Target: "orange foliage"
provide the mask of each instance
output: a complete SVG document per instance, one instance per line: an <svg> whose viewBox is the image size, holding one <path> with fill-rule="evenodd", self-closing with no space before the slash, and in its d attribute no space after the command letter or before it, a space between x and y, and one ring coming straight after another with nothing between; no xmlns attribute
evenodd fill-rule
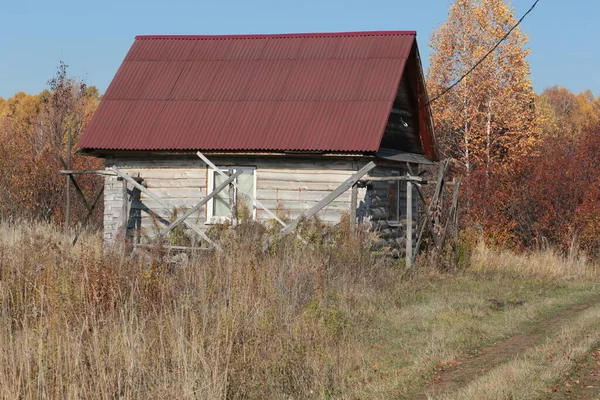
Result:
<svg viewBox="0 0 600 400"><path fill-rule="evenodd" d="M71 129L74 149L80 135L99 103L98 91L93 87L88 87L67 75L66 65L61 64L55 77L49 81L50 88L37 95L29 95L21 92L6 100L0 101L0 173L2 177L0 181L0 218L7 219L25 218L32 219L53 220L60 223L64 222L65 200L65 177L60 175L58 171L65 168L63 162L67 160L67 131ZM101 162L95 159L75 155L72 150L72 169L93 169L101 167ZM77 178L82 189L89 199L103 183L95 177ZM77 222L87 211L72 187L73 221ZM102 210L98 210L94 217L98 221Z"/></svg>
<svg viewBox="0 0 600 400"><path fill-rule="evenodd" d="M589 254L600 254L600 162L600 125L595 130L591 130L573 138L566 137L549 139L541 143L536 154L522 159L507 172L495 172L492 180L487 180L484 174L472 174L472 186L481 188L470 193L470 220L481 225L487 238L497 243L519 248L528 247L548 243L567 249L575 239Z"/></svg>

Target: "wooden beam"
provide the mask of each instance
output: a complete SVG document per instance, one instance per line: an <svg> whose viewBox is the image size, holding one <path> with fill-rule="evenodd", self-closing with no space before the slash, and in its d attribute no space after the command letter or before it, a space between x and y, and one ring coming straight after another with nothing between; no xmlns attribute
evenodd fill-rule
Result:
<svg viewBox="0 0 600 400"><path fill-rule="evenodd" d="M124 238L128 237L127 236L128 228L128 200L127 181L124 179L122 179L122 199L121 222L121 227L123 230Z"/></svg>
<svg viewBox="0 0 600 400"><path fill-rule="evenodd" d="M136 244L135 247L137 248L154 249L158 249L181 250L189 250L206 251L210 251L213 249L200 247L180 246L171 245L163 246L159 245L141 244Z"/></svg>
<svg viewBox="0 0 600 400"><path fill-rule="evenodd" d="M225 181L218 186L196 205L188 210L187 212L160 232L159 236L163 237L179 225L190 216L197 211L209 201L226 187L238 177L238 176L244 171L240 169L233 174Z"/></svg>
<svg viewBox="0 0 600 400"><path fill-rule="evenodd" d="M69 175L80 175L87 174L100 175L117 176L117 174L113 172L115 171L99 170L60 170L59 172L60 174Z"/></svg>
<svg viewBox="0 0 600 400"><path fill-rule="evenodd" d="M401 176L396 176L374 177L369 177L361 180L358 182L365 182L363 183L372 182L386 182L403 181L407 181L424 184L428 184L428 181L423 179L422 177L410 175L405 175Z"/></svg>
<svg viewBox="0 0 600 400"><path fill-rule="evenodd" d="M68 236L70 232L70 214L71 198L70 185L71 181L70 176L66 176L66 198L65 221L65 235ZM67 152L67 169L71 169L71 159L72 139L71 128L68 129Z"/></svg>
<svg viewBox="0 0 600 400"><path fill-rule="evenodd" d="M438 238L437 234L435 233L433 220L429 214L430 213L426 213L425 217L430 229L431 230L433 239L436 246L439 245ZM427 204L423 193L421 189L418 185L415 185L419 198L423 204L426 210L428 206ZM418 242L418 245L420 245L420 242Z"/></svg>
<svg viewBox="0 0 600 400"><path fill-rule="evenodd" d="M235 185L234 187L233 181L231 181L229 187L230 185L229 192L229 210L232 227L237 225L237 214L238 216L237 209L237 190ZM228 170L230 177L233 172L234 171L229 171Z"/></svg>
<svg viewBox="0 0 600 400"><path fill-rule="evenodd" d="M85 206L88 211L92 208L91 207L88 202L84 195L82 190L72 174L68 174L68 175L72 182L74 187L75 187L76 191L81 198ZM65 169L66 170L70 170L70 168L61 156L59 154L59 160Z"/></svg>
<svg viewBox="0 0 600 400"><path fill-rule="evenodd" d="M119 176L124 179L129 183L139 190L147 195L158 203L168 212L169 216L172 216L173 214L169 207L161 198L157 196L152 192L137 182L130 176L122 171L117 167L110 168ZM220 251L223 250L203 232L199 227L192 223L186 220L182 221L189 227L198 233L201 237Z"/></svg>
<svg viewBox="0 0 600 400"><path fill-rule="evenodd" d="M73 240L72 245L74 246L77 242L80 235L82 233L86 226L89 219L90 218L97 203L104 191L104 185L103 185L96 196L92 204L91 208L88 212L82 223L82 224L79 230L76 234Z"/></svg>
<svg viewBox="0 0 600 400"><path fill-rule="evenodd" d="M440 164L436 186L433 196L429 205L426 211L425 211L427 216L431 216L432 209L437 202L442 191L445 183L445 177L449 163L446 159L440 163ZM419 248L423 237L426 225L424 223L420 229L417 241L416 247ZM417 255L415 251L413 262L414 263ZM432 232L433 235L433 229Z"/></svg>
<svg viewBox="0 0 600 400"><path fill-rule="evenodd" d="M412 182L407 181L406 190L406 202L407 206L406 213L406 264L407 267L412 267L413 259L413 237L412 239L413 232L412 221L413 217L412 202Z"/></svg>
<svg viewBox="0 0 600 400"><path fill-rule="evenodd" d="M366 174L376 167L375 162L370 162L349 178L328 195L312 207L304 212L292 222L284 227L280 232L279 237L283 237L288 234L296 228L300 221L300 220L309 218L328 205L334 200L354 185Z"/></svg>
<svg viewBox="0 0 600 400"><path fill-rule="evenodd" d="M358 187L357 183L352 186L351 196L350 213L350 229L352 232L356 231L357 223L356 218L357 220L357 208L358 198L357 200L358 194Z"/></svg>

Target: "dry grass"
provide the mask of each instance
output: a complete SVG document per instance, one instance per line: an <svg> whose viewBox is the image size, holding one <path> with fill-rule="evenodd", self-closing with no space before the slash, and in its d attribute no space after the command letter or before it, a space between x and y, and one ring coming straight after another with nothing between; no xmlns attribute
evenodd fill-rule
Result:
<svg viewBox="0 0 600 400"><path fill-rule="evenodd" d="M223 246L228 252L201 254L173 263L161 254L124 261L119 252L103 254L100 237L87 237L72 249L52 226L35 224L0 226L0 392L3 398L203 398L320 398L344 388L349 339L354 325L363 317L352 309L353 294L368 286L388 285L388 281L369 252L362 235L351 236L339 231L328 243L315 243L309 248L299 247L295 240L279 243L268 255L261 251L262 228L251 225L222 233Z"/></svg>
<svg viewBox="0 0 600 400"><path fill-rule="evenodd" d="M104 252L101 236L85 236L74 249L51 225L25 223L14 225L0 224L0 397L5 398L116 398L249 399L408 398L421 391L436 372L448 367L467 354L524 329L555 311L593 296L595 271L587 262L573 259L571 264L551 253L522 257L481 248L475 249L473 269L450 275L426 268L406 281L404 269L369 251L369 239L364 233L330 232L325 241L319 226L305 226L311 246L305 247L293 238L278 243L266 254L260 246L268 230L251 224L218 232L225 253L205 253L189 256L168 257L162 252L126 260L119 250ZM522 306L490 307L490 297Z"/></svg>
<svg viewBox="0 0 600 400"><path fill-rule="evenodd" d="M368 307L373 318L372 328L364 332L356 349L363 354L363 363L354 369L350 376L358 398L396 398L411 399L422 394L439 372L455 367L483 348L514 335L526 331L565 308L598 295L598 267L584 259L566 258L550 251L520 255L492 250L480 244L473 250L468 268L449 275L425 268L410 280L397 285L394 291L372 294L362 307Z"/></svg>
<svg viewBox="0 0 600 400"><path fill-rule="evenodd" d="M583 254L573 247L567 256L562 255L551 248L539 251L522 254L517 254L506 250L500 251L491 249L480 241L472 254L470 270L480 273L516 277L516 278L550 280L558 281L563 280L582 280L597 279L599 270L597 264L592 262Z"/></svg>
<svg viewBox="0 0 600 400"><path fill-rule="evenodd" d="M533 399L542 398L552 385L556 381L572 368L575 361L595 349L600 341L600 307L598 306L584 312L568 325L542 345L530 349L522 355L499 367L487 374L475 380L469 385L455 393L442 397L442 399L472 400Z"/></svg>

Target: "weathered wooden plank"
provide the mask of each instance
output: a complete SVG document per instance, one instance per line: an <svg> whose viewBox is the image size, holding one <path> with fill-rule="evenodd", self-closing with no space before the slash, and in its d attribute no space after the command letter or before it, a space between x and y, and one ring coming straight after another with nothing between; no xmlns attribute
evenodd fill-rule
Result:
<svg viewBox="0 0 600 400"><path fill-rule="evenodd" d="M316 218L323 222L328 223L334 224L339 222L341 217L344 212L347 212L347 208L341 210L336 210L328 209L322 210L316 214ZM292 220L300 217L305 210L285 210L284 214L287 219ZM257 219L261 221L267 221L271 219L270 216L260 209L257 213Z"/></svg>
<svg viewBox="0 0 600 400"><path fill-rule="evenodd" d="M147 188L195 188L206 189L206 179L151 179L145 178L144 183Z"/></svg>
<svg viewBox="0 0 600 400"><path fill-rule="evenodd" d="M325 207L338 197L349 189L360 180L363 176L377 166L374 162L371 162L355 173L338 187L337 189L332 192L308 210L301 215L305 218L309 218ZM285 226L280 232L279 236L282 237L294 230L301 219L295 219L293 222Z"/></svg>
<svg viewBox="0 0 600 400"><path fill-rule="evenodd" d="M278 190L259 190L256 197L260 200L291 201L310 202L318 202L332 191L300 191ZM333 201L343 201L349 204L350 198L350 188L347 192L339 196L341 197Z"/></svg>
<svg viewBox="0 0 600 400"><path fill-rule="evenodd" d="M303 184L306 184L314 182L327 183L343 183L352 173L349 171L345 173L341 172L331 173L333 172L323 173L318 173L314 171L309 172L305 171L301 172L297 171L293 172L286 172L271 170L263 170L261 169L257 175L257 179L272 181L295 182Z"/></svg>
<svg viewBox="0 0 600 400"><path fill-rule="evenodd" d="M116 176L115 172L103 170L60 170L59 172L60 174L71 175L79 175L86 174L99 175Z"/></svg>
<svg viewBox="0 0 600 400"><path fill-rule="evenodd" d="M262 169L257 172L257 192L264 190L283 190L322 191L329 192L334 190L339 186L339 182L295 182L280 180L265 180L262 174Z"/></svg>
<svg viewBox="0 0 600 400"><path fill-rule="evenodd" d="M415 176L400 175L402 176L389 176L383 177L379 176L373 177L367 177L361 180L361 182L387 182L404 181L408 181L420 183L424 183L428 182L421 177Z"/></svg>
<svg viewBox="0 0 600 400"><path fill-rule="evenodd" d="M198 199L202 197L194 198L173 198L165 199L160 203L153 199L146 197L139 200L135 200L132 204L132 208L137 209L141 209L148 208L153 209L158 208L162 208L164 203L168 208L170 210L177 209L179 210L184 209L188 209L194 206L198 201Z"/></svg>
<svg viewBox="0 0 600 400"><path fill-rule="evenodd" d="M271 209L280 209L292 211L299 210L303 212L309 209L319 203L317 202L286 201L264 200L262 203L267 207ZM341 202L336 202L334 201L326 206L323 210L327 210L348 211L349 205L349 201Z"/></svg>
<svg viewBox="0 0 600 400"><path fill-rule="evenodd" d="M200 188L183 188L174 187L170 188L153 188L152 191L153 193L161 198L176 199L185 199L189 198L198 199L203 197L205 193L205 190ZM142 194L142 199L148 198L148 195Z"/></svg>
<svg viewBox="0 0 600 400"><path fill-rule="evenodd" d="M319 169L326 168L329 170L353 170L352 160L346 159L338 159L331 157L325 159L322 157L308 157L304 156L300 157L290 156L269 157L229 156L212 155L213 162L220 166L237 166L258 167L262 169L266 169L270 168L277 169L287 169L294 171L301 169ZM131 168L184 168L195 169L204 168L205 164L201 160L197 159L166 158L160 159L153 155L151 160L142 158L126 157L119 157L112 160L107 160L107 167L114 165L122 169Z"/></svg>
<svg viewBox="0 0 600 400"><path fill-rule="evenodd" d="M206 179L206 169L192 169L170 168L152 169L132 168L123 169L124 173L138 173L140 177L145 180L160 179Z"/></svg>
<svg viewBox="0 0 600 400"><path fill-rule="evenodd" d="M173 213L169 210L169 206L163 200L141 185L128 175L120 170L118 167L112 167L112 170L116 172L117 174L143 193L147 194L149 196L154 199L157 203L161 204L163 208L167 211L170 216ZM186 220L184 223L195 231L205 240L219 250L222 249L215 243L198 227L194 224Z"/></svg>

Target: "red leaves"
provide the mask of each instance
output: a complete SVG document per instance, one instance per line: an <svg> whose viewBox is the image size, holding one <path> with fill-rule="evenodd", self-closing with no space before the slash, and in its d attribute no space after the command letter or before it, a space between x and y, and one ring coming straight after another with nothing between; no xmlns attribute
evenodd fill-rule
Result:
<svg viewBox="0 0 600 400"><path fill-rule="evenodd" d="M600 128L596 131L582 134L575 138L546 138L535 154L521 159L504 171L494 171L487 177L483 171L472 173L469 184L470 219L482 226L487 238L497 243L519 248L547 244L557 245L565 249L575 240L587 251L597 253L600 248Z"/></svg>

